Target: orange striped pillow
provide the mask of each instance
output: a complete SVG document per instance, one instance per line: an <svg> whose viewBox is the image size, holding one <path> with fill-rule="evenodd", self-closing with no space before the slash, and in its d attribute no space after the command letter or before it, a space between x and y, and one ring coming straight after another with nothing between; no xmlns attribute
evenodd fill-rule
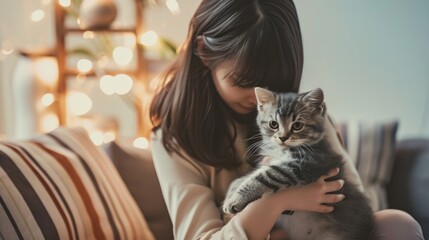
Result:
<svg viewBox="0 0 429 240"><path fill-rule="evenodd" d="M0 141L0 236L9 239L154 239L144 218L115 168L107 156L92 143L87 134L82 128L60 128L49 133L28 141Z"/></svg>

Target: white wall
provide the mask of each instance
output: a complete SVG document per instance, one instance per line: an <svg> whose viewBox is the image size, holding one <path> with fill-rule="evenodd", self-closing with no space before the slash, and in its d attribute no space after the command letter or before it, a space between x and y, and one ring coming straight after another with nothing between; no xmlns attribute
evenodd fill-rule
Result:
<svg viewBox="0 0 429 240"><path fill-rule="evenodd" d="M396 0L364 0L356 1L332 0L330 1L295 1L300 17L304 41L305 62L302 86L303 91L321 86L325 91L329 110L336 120L387 120L396 119L400 120L399 138L429 136L429 64L429 0L412 0L408 1ZM161 35L169 38L180 44L186 36L189 20L200 0L178 0L182 11L179 16L171 16L165 8L151 7L146 14L146 28L155 30ZM40 31L48 31L46 36L50 35L49 30L38 29L38 32L30 29L25 23L32 8L28 1L22 0L10 1L0 0L0 23L10 29L22 29L18 31L12 31L15 40L21 44L31 41L42 41L34 36L40 36ZM8 90L2 87L1 97ZM122 6L131 11L131 6ZM10 77L6 76L1 81L6 81Z"/></svg>
<svg viewBox="0 0 429 240"><path fill-rule="evenodd" d="M302 90L307 90L317 87L321 87L325 90L329 111L339 120L345 119L366 120L385 120L398 119L400 123L398 137L423 136L429 137L429 1L423 0L404 1L400 0L382 0L376 1L368 0L352 1L337 0L333 1L296 1L301 21L305 51L305 63Z"/></svg>

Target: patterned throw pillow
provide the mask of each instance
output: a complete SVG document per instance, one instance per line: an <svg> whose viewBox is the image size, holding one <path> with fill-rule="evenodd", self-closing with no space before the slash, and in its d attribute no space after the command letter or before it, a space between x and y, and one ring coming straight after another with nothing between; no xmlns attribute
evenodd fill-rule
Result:
<svg viewBox="0 0 429 240"><path fill-rule="evenodd" d="M378 123L380 122L342 122L337 124L337 128L343 138L345 147L350 155L351 159L355 161L355 165L360 175L367 195L371 201L371 204L374 211L385 209L388 207L386 189L386 185L390 180L394 159L394 154L398 121Z"/></svg>
<svg viewBox="0 0 429 240"><path fill-rule="evenodd" d="M80 128L60 128L48 134L26 141L0 141L0 238L11 239L154 239L143 216L115 168L107 156L93 144L84 130Z"/></svg>

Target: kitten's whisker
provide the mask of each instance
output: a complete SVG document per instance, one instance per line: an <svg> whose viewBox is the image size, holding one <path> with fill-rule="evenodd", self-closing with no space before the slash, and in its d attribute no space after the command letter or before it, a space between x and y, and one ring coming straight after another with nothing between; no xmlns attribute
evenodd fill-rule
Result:
<svg viewBox="0 0 429 240"><path fill-rule="evenodd" d="M297 146L299 147L296 149L298 149L298 153L299 153L301 159L303 159L303 155L305 155L305 151L301 146Z"/></svg>
<svg viewBox="0 0 429 240"><path fill-rule="evenodd" d="M250 146L249 147L246 152L245 155L247 157L251 156L252 155L257 151L259 150L257 149L262 149L266 147L267 146L269 146L269 144L262 142L264 141L260 141L255 143Z"/></svg>
<svg viewBox="0 0 429 240"><path fill-rule="evenodd" d="M248 138L242 139L245 141L253 140L254 139L258 139L262 138L262 134L261 133L257 133L259 134L256 134Z"/></svg>
<svg viewBox="0 0 429 240"><path fill-rule="evenodd" d="M247 148L254 148L256 146L260 146L264 143L262 141L258 141L253 143Z"/></svg>
<svg viewBox="0 0 429 240"><path fill-rule="evenodd" d="M246 151L245 156L248 157L254 154L258 149L262 148L262 147L264 143L261 141L257 141L259 142L256 142L252 144L248 147Z"/></svg>
<svg viewBox="0 0 429 240"><path fill-rule="evenodd" d="M301 146L304 153L304 154L309 155L313 155L312 151L311 150L308 146L309 145L304 144Z"/></svg>
<svg viewBox="0 0 429 240"><path fill-rule="evenodd" d="M261 141L261 142L256 143L251 146L251 148L248 148L254 151L259 150L257 149L262 149L267 146L269 145L265 143Z"/></svg>
<svg viewBox="0 0 429 240"><path fill-rule="evenodd" d="M303 147L308 150L308 154L313 155L311 156L315 157L314 151L313 150L311 146L312 145L306 144L304 144Z"/></svg>

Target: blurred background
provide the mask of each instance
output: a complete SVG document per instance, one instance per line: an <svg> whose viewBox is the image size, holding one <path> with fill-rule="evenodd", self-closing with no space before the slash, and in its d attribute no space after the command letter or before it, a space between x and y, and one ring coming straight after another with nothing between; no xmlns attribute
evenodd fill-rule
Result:
<svg viewBox="0 0 429 240"><path fill-rule="evenodd" d="M199 0L30 0L0 1L0 135L12 138L25 138L40 132L49 131L60 125L83 126L89 131L94 142L100 144L111 141L119 136L135 139L135 144L147 145L147 137L151 126L147 118L147 107L157 85L157 77L174 58L177 50L186 37L189 20L199 4ZM324 88L328 110L336 121L399 121L398 138L419 137L429 137L429 9L429 0L415 0L345 1L336 0L332 1L295 1L299 14L304 43L305 61L301 92L318 87Z"/></svg>

